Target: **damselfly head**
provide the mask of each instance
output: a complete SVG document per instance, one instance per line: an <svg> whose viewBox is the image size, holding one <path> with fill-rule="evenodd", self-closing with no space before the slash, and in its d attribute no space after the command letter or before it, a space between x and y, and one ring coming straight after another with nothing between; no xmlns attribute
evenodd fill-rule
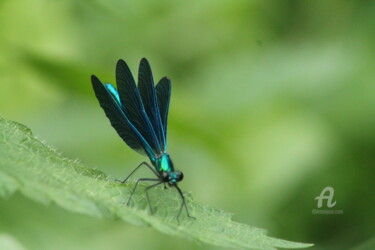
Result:
<svg viewBox="0 0 375 250"><path fill-rule="evenodd" d="M183 174L181 171L174 171L172 172L162 172L162 177L164 182L168 182L169 185L174 185L183 180L184 175Z"/></svg>

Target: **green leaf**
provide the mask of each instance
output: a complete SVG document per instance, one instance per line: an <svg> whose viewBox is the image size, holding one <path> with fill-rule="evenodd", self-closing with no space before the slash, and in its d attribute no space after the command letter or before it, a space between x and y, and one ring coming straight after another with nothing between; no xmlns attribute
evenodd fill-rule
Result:
<svg viewBox="0 0 375 250"><path fill-rule="evenodd" d="M191 214L195 216L196 220L189 219L184 212L180 218L180 224L175 220L181 201L176 191L169 188L165 190L157 189L149 193L155 212L151 216L143 188L138 188L132 199L131 207L124 205L135 182L120 184L109 179L103 172L89 168L78 162L66 158L35 138L29 129L23 125L12 121L7 121L0 117L0 195L6 197L17 191L33 200L46 204L53 202L68 210L102 218L113 219L120 219L136 225L149 225L162 232L205 243L226 247L266 249L285 248L306 248L313 244L296 243L267 236L265 230L232 221L229 213L192 201L191 196L187 194L187 201Z"/></svg>

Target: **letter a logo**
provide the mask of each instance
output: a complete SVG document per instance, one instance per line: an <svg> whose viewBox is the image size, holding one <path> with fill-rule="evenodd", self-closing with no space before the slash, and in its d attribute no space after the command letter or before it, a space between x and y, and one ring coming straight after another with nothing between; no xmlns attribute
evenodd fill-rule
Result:
<svg viewBox="0 0 375 250"><path fill-rule="evenodd" d="M336 202L336 200L333 204L332 202L334 194L334 189L331 187L325 187L322 191L320 195L314 199L318 200L318 205L317 203L318 208L321 208L323 204L322 204L324 199L328 200L327 201L327 207L329 207L330 208L335 206ZM328 195L325 194L328 192Z"/></svg>

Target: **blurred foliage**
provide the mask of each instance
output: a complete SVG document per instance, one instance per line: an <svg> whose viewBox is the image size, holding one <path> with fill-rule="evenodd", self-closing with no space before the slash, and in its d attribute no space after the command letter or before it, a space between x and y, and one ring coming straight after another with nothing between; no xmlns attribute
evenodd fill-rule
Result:
<svg viewBox="0 0 375 250"><path fill-rule="evenodd" d="M233 212L235 220L269 229L272 236L298 241L316 243L316 249L337 249L357 246L373 237L375 221L374 215L375 99L374 68L375 64L374 1L291 1L166 1L115 1L93 0L89 1L3 0L0 5L0 112L4 117L27 124L39 137L63 151L67 157L76 158L115 177L124 177L143 159L125 145L112 129L95 99L89 80L90 74L97 74L101 79L113 82L115 62L120 58L125 59L135 73L141 57L149 58L156 80L166 75L172 79L172 95L169 125L169 149L176 167L184 171L185 178L181 188L192 192L194 199ZM139 228L117 222L101 221L66 212L56 207L42 207L20 196L0 201L0 230L23 246L32 249L52 249L56 243L65 244L70 249L125 249L166 249L210 249L206 247L168 237L149 229ZM343 209L344 215L313 215L311 210L317 208L315 199L326 185L335 188L336 209Z"/></svg>

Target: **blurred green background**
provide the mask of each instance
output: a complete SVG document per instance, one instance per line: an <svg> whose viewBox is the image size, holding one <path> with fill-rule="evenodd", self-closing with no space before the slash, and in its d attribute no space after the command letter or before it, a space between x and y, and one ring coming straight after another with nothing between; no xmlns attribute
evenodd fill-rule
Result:
<svg viewBox="0 0 375 250"><path fill-rule="evenodd" d="M277 1L114 1L96 0L86 1L2 0L0 6L0 115L25 124L42 140L61 151L67 157L80 160L88 166L102 170L113 178L123 178L144 158L127 147L116 134L99 106L91 88L90 75L95 74L104 81L114 82L115 61L125 59L135 75L141 57L149 58L156 80L167 75L172 81L172 95L169 122L169 151L176 167L184 172L183 190L190 191L196 200L234 213L234 220L267 229L270 235L290 240L316 243L315 249L346 249L358 245L372 237L375 231L375 202L374 198L375 168L375 73L375 1L297 1L293 0ZM162 234L152 229L137 227L118 221L102 220L68 212L54 205L44 206L18 195L0 201L0 233L29 249L218 249ZM343 209L343 215L313 215L312 210L318 207L315 199L327 185L335 189L336 209Z"/></svg>

